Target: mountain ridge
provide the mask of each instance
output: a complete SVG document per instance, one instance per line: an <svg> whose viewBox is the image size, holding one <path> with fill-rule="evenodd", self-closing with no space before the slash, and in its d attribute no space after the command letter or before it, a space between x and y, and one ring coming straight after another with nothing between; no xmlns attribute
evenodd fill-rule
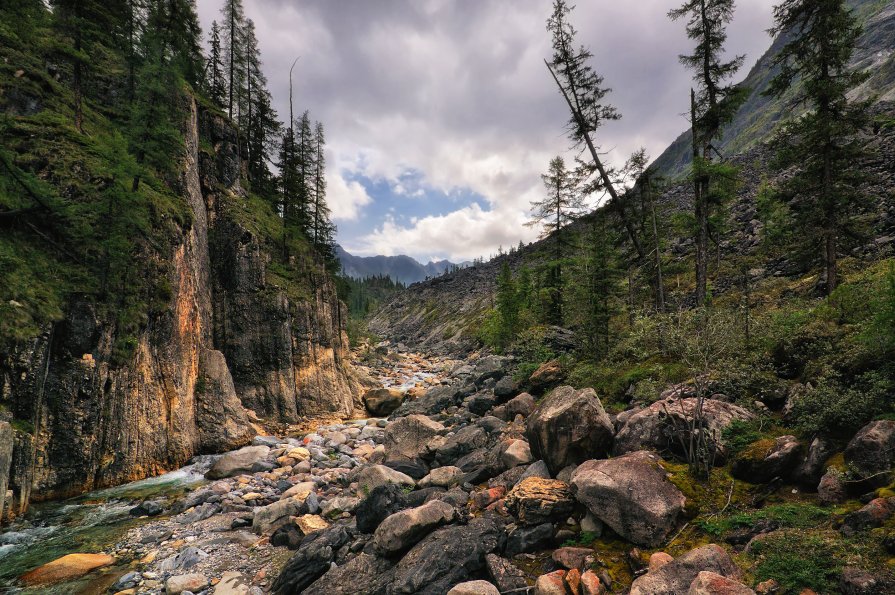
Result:
<svg viewBox="0 0 895 595"><path fill-rule="evenodd" d="M386 256L380 255L364 257L350 254L341 245L336 245L335 250L341 264L343 275L356 279L362 279L368 277L386 275L398 282L408 285L440 275L456 266L464 267L466 263L456 264L448 260L432 261L424 264L409 256L405 255Z"/></svg>

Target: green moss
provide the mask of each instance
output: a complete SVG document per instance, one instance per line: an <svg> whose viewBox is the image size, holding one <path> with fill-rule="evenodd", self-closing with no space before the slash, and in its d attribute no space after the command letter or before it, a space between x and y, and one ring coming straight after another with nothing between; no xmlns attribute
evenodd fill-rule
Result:
<svg viewBox="0 0 895 595"><path fill-rule="evenodd" d="M27 420L19 419L12 419L9 423L13 429L21 433L33 435L35 431L35 427L33 423Z"/></svg>
<svg viewBox="0 0 895 595"><path fill-rule="evenodd" d="M739 459L749 461L760 461L766 458L773 450L776 444L775 440L770 438L763 438L752 443L742 450L738 456Z"/></svg>
<svg viewBox="0 0 895 595"><path fill-rule="evenodd" d="M808 528L817 526L830 519L832 513L828 509L805 503L785 503L756 510L739 512L711 518L696 520L697 526L707 533L714 536L721 536L734 529L753 526L758 520L773 520L781 527Z"/></svg>

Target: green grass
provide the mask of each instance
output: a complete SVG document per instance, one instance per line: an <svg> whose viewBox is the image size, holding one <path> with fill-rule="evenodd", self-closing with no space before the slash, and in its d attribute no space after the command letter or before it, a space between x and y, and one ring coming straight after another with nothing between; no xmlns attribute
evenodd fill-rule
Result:
<svg viewBox="0 0 895 595"><path fill-rule="evenodd" d="M831 514L830 510L809 504L784 503L752 511L740 512L724 516L715 517L708 519L700 519L696 521L697 526L707 533L714 536L721 536L736 529L753 526L757 521L766 520L774 521L781 527L804 528L815 527L830 519Z"/></svg>

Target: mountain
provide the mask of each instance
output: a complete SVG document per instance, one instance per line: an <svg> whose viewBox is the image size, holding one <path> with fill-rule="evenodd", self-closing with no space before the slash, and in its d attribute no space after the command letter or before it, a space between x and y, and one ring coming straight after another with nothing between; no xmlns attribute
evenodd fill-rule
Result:
<svg viewBox="0 0 895 595"><path fill-rule="evenodd" d="M741 84L749 90L749 95L730 124L725 127L724 136L718 144L722 154L730 156L742 153L770 139L779 121L791 115L792 109L786 97L780 98L765 97L762 93L776 73L773 63L774 57L788 40L784 34L773 41L770 47L756 63ZM895 3L876 0L850 0L850 4L864 27L864 31L856 46L852 62L853 68L868 72L872 75L862 86L852 92L855 98L875 97L880 101L895 101ZM653 167L660 173L670 179L681 178L692 158L691 133L687 129L654 162Z"/></svg>
<svg viewBox="0 0 895 595"><path fill-rule="evenodd" d="M345 251L342 247L337 245L336 253L342 265L343 274L351 278L360 279L367 277L386 275L394 280L407 285L422 281L428 278L437 277L456 265L448 260L434 261L424 264L406 255L361 257L353 255ZM465 266L464 263L458 266Z"/></svg>

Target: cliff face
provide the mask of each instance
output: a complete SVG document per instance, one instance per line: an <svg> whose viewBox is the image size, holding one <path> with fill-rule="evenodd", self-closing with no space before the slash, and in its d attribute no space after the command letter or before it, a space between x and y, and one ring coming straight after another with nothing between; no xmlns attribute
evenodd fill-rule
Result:
<svg viewBox="0 0 895 595"><path fill-rule="evenodd" d="M166 311L149 316L137 338L131 357L122 365L112 358L116 329L86 296L73 296L62 320L46 327L41 334L0 355L0 404L19 422L15 431L0 431L0 489L6 482L13 493L5 514L23 512L30 501L58 498L165 472L183 464L196 453L230 449L246 443L255 433L252 412L278 422L294 421L298 416L326 412L350 414L360 389L347 359L346 315L327 274L308 254L302 277L292 279L288 289L268 283L267 267L270 259L263 241L235 216L247 195L239 184L240 163L235 131L222 119L192 104L184 131L185 153L178 191L190 207L192 222L183 227L164 263L171 289ZM7 476L2 454L12 450ZM296 298L295 286L303 288Z"/></svg>

